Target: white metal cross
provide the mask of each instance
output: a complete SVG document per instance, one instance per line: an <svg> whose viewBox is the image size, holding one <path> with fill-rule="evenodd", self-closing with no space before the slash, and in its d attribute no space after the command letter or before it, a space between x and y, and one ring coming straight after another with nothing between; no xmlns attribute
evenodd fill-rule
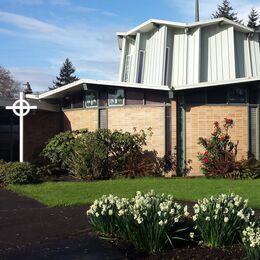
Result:
<svg viewBox="0 0 260 260"><path fill-rule="evenodd" d="M37 106L30 106L30 104L24 99L24 95L23 92L20 92L20 98L14 102L12 106L6 106L6 109L9 110L13 110L14 114L17 116L19 116L20 134L20 147L19 145L20 151L20 162L23 162L24 148L23 150L24 144L24 116L28 115L31 109L37 109Z"/></svg>

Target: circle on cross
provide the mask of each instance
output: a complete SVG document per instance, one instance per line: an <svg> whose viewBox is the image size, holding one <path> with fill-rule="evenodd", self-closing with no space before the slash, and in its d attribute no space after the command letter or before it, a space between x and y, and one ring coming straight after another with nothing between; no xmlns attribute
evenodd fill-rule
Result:
<svg viewBox="0 0 260 260"><path fill-rule="evenodd" d="M21 91L20 96L20 98L14 102L12 106L8 106L7 109L12 109L14 114L17 116L22 117L26 116L30 111L31 109L35 109L38 107L34 106L30 106L29 102L23 98L23 94Z"/></svg>

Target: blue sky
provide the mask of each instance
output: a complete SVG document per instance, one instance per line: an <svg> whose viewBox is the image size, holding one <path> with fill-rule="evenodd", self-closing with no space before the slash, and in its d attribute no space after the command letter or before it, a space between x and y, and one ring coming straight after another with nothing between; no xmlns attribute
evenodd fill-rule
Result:
<svg viewBox="0 0 260 260"><path fill-rule="evenodd" d="M43 91L48 89L56 75L58 75L60 67L66 57L70 58L76 68L76 74L81 78L117 80L120 55L117 44L116 32L126 31L151 18L185 22L191 22L194 18L194 0L86 0L0 0L0 65L9 69L16 79L23 83L29 81L34 91ZM259 0L231 0L232 5L239 13L239 17L245 20L251 7L255 7L260 10ZM201 20L210 19L211 13L222 0L200 0Z"/></svg>

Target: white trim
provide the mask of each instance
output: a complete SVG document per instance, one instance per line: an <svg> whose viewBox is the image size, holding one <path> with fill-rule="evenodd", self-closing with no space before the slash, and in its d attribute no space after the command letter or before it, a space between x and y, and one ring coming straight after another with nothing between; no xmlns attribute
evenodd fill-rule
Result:
<svg viewBox="0 0 260 260"><path fill-rule="evenodd" d="M141 24L126 32L118 32L117 35L118 37L122 37L130 35L136 35L137 32L148 31L153 27L153 24L165 25L170 26L175 28L200 27L209 26L213 24L217 24L221 22L232 25L241 30L247 32L254 32L254 30L248 27L236 22L230 20L225 18L216 18L218 19L213 19L204 21L202 22L184 23L174 22L165 20L153 19L148 20Z"/></svg>
<svg viewBox="0 0 260 260"><path fill-rule="evenodd" d="M35 95L29 94L25 96L29 99L37 99L35 100L49 98L54 95L73 88L80 85L85 84L102 85L114 87L133 88L156 90L169 91L169 87L160 85L151 85L135 83L131 83L115 81L94 80L90 79L82 79L66 85L53 90L48 91L44 93L37 95ZM83 85L82 88L83 90Z"/></svg>
<svg viewBox="0 0 260 260"><path fill-rule="evenodd" d="M197 84L190 85L174 86L174 90L183 90L192 89L201 88L217 86L227 85L234 84L244 83L251 82L260 81L260 77L252 77L248 78L240 78L232 80L226 81L209 82L205 82Z"/></svg>

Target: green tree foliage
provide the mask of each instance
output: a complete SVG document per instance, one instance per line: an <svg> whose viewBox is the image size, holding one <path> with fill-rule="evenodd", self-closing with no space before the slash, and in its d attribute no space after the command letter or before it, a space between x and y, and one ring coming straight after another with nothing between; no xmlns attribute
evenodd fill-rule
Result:
<svg viewBox="0 0 260 260"><path fill-rule="evenodd" d="M11 74L10 71L0 66L0 97L2 96L10 98L15 96L19 92L20 88L20 83L15 80Z"/></svg>
<svg viewBox="0 0 260 260"><path fill-rule="evenodd" d="M56 80L53 81L53 86L49 88L50 90L55 89L57 88L73 82L78 80L79 78L72 74L76 73L75 72L75 68L72 63L67 57L62 67L60 68L60 72L59 76L56 77Z"/></svg>
<svg viewBox="0 0 260 260"><path fill-rule="evenodd" d="M258 11L256 9L252 8L250 14L248 16L248 22L247 26L253 29L256 29L258 25L259 15Z"/></svg>
<svg viewBox="0 0 260 260"><path fill-rule="evenodd" d="M239 20L237 16L237 12L234 12L234 10L229 1L227 0L223 0L222 4L217 6L217 11L214 13L212 15L213 18L218 18L223 17L233 21L241 23L242 21L243 20Z"/></svg>

